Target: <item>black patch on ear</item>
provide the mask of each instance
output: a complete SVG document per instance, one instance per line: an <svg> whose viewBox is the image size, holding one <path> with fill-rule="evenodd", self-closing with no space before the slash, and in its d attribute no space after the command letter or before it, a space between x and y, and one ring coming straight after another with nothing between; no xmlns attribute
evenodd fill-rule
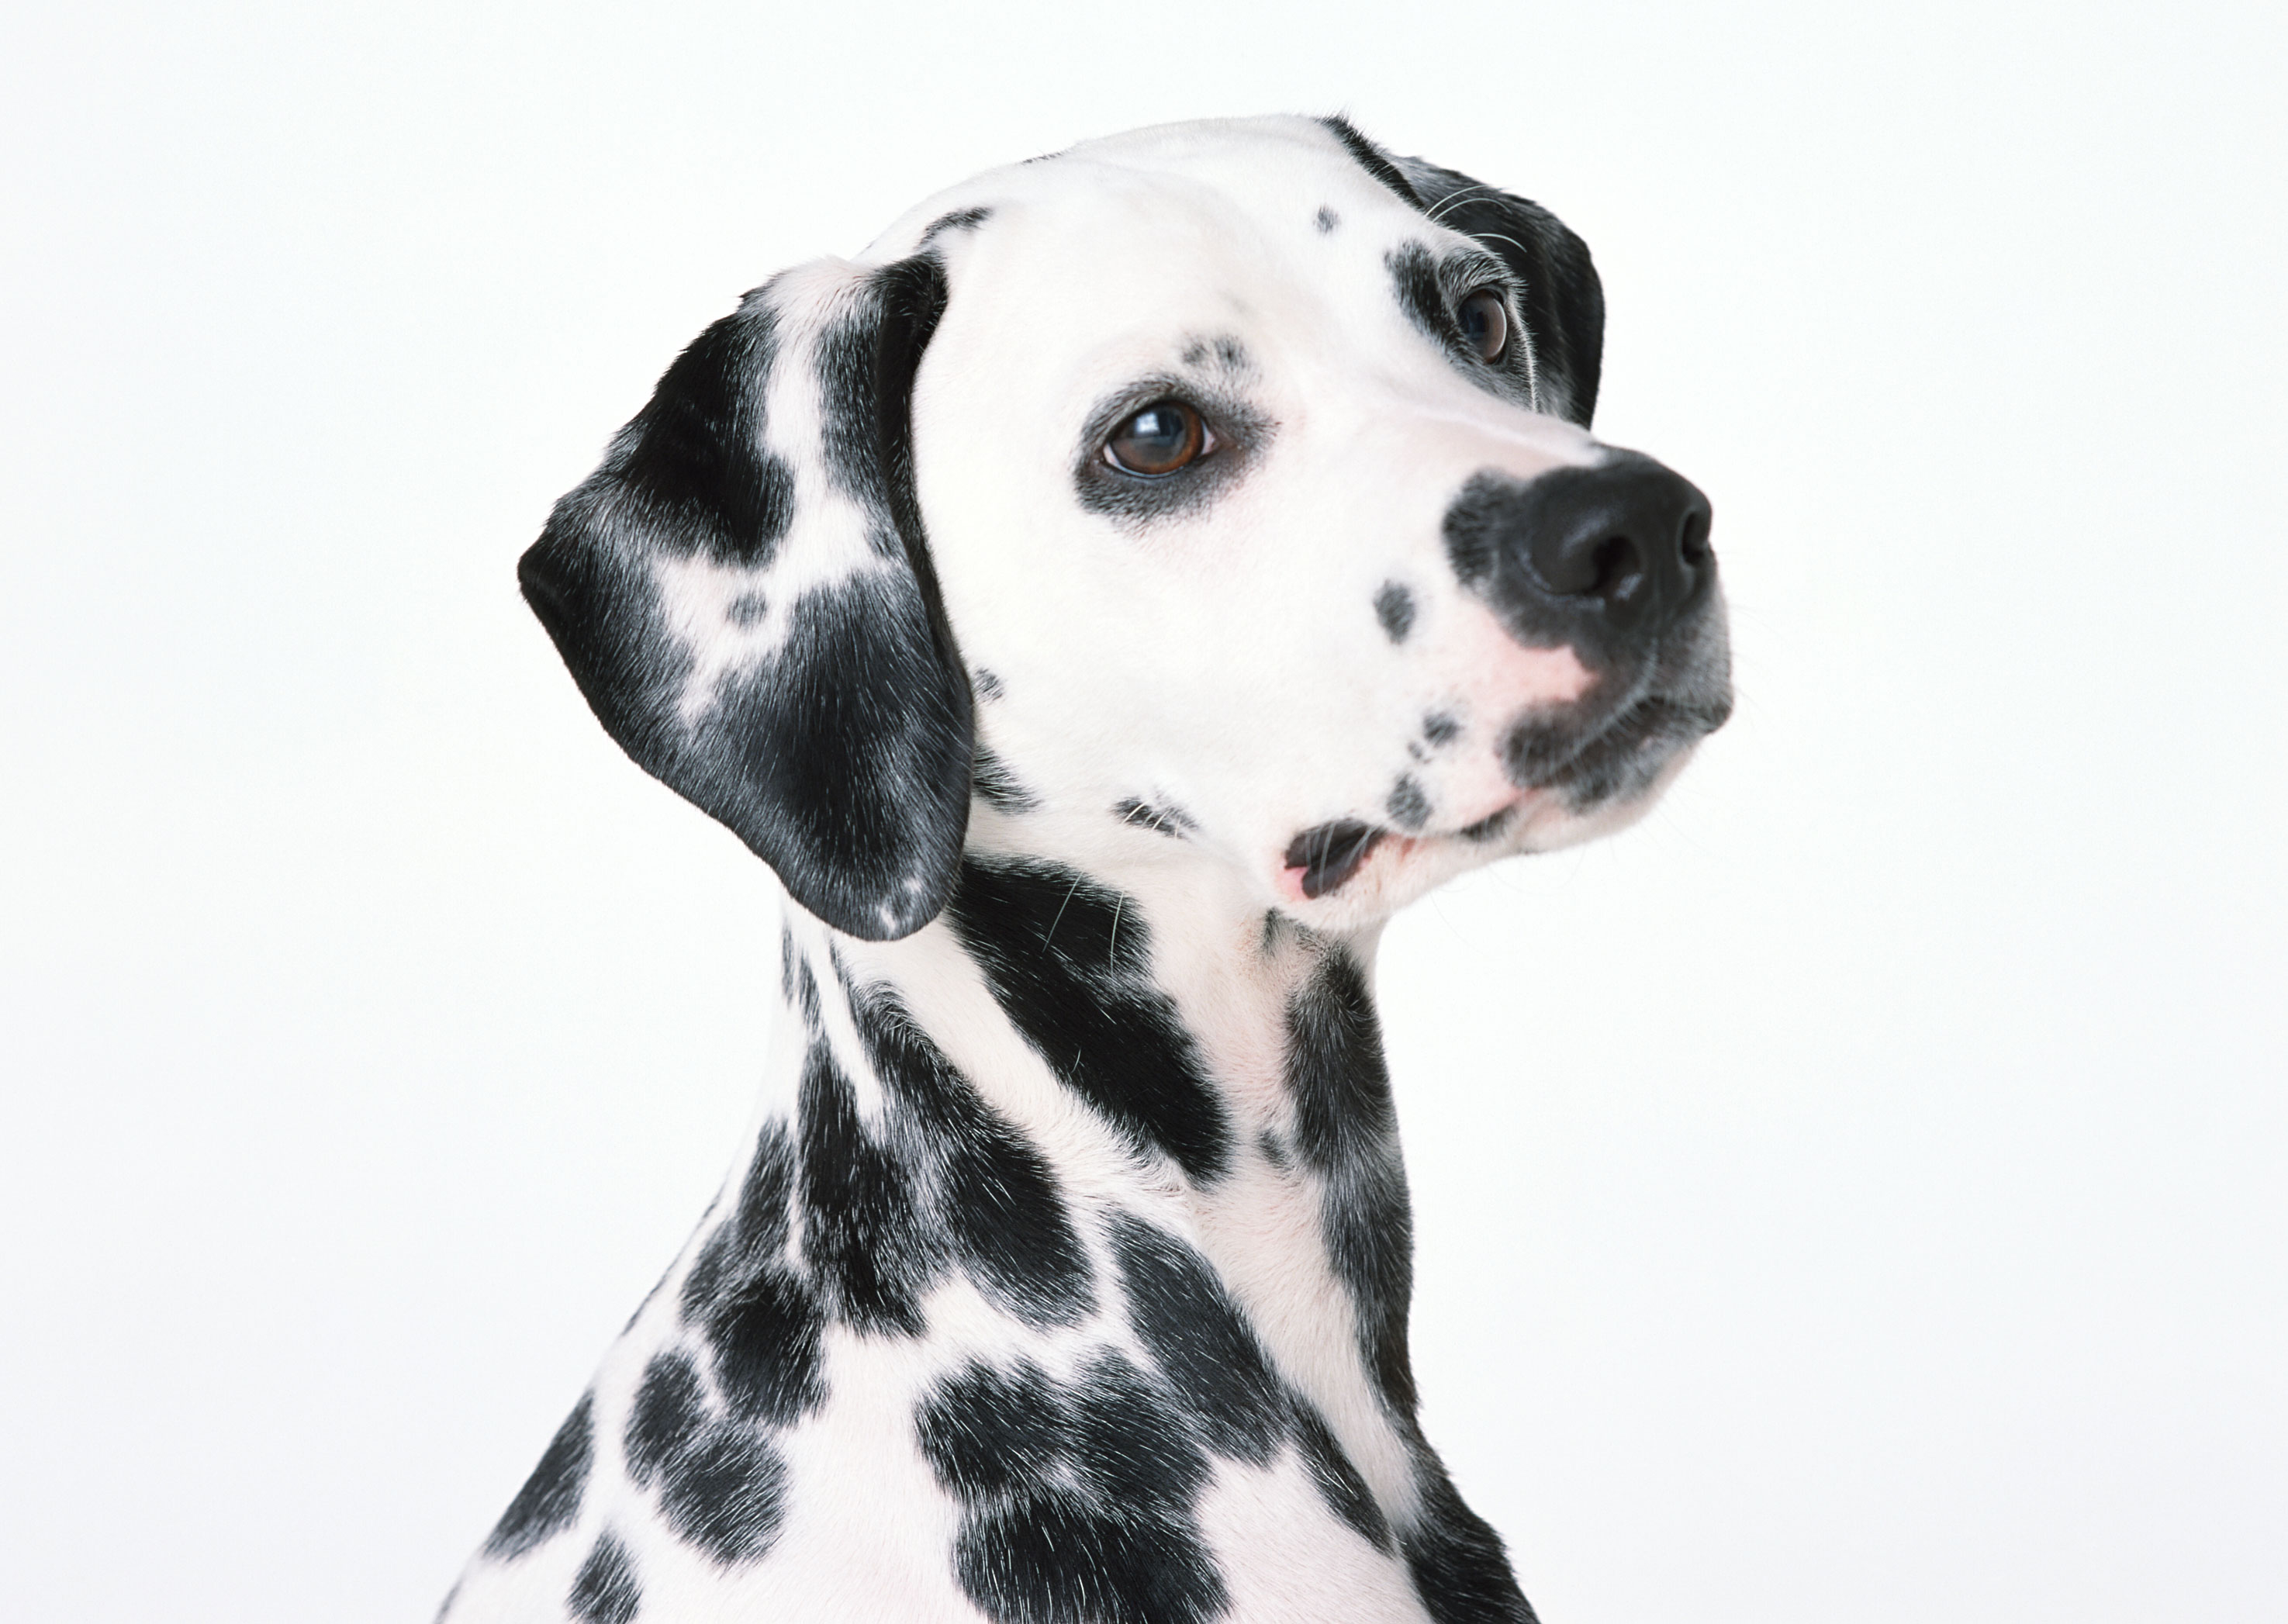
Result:
<svg viewBox="0 0 2288 1624"><path fill-rule="evenodd" d="M1378 621L1393 645L1402 644L1408 636L1416 614L1416 606L1412 595L1403 584L1394 581L1385 583L1376 595L1374 607Z"/></svg>
<svg viewBox="0 0 2288 1624"><path fill-rule="evenodd" d="M1010 815L1020 815L1037 809L1038 800L1017 780L997 754L981 742L975 745L973 761L973 780L975 793L997 810Z"/></svg>
<svg viewBox="0 0 2288 1624"><path fill-rule="evenodd" d="M576 1574L566 1603L568 1612L581 1624L632 1624L640 1608L641 1595L627 1551L610 1533L601 1535Z"/></svg>
<svg viewBox="0 0 2288 1624"><path fill-rule="evenodd" d="M1033 1327L1076 1323L1096 1306L1090 1264L1052 1169L1031 1142L994 1112L894 999L879 992L852 1001L855 1023L874 1072L917 1138L939 1166L933 1226L987 1295Z"/></svg>
<svg viewBox="0 0 2288 1624"><path fill-rule="evenodd" d="M1361 133L1347 118L1339 115L1323 117L1319 121L1343 146L1362 167L1410 207L1422 208L1422 199L1389 154Z"/></svg>
<svg viewBox="0 0 2288 1624"><path fill-rule="evenodd" d="M1411 1221L1389 1081L1371 999L1358 965L1346 951L1334 947L1289 1002L1286 1082L1296 1110L1296 1147L1323 1180L1321 1220L1331 1262L1354 1299L1362 1356L1394 1416L1411 1418L1417 1401L1406 1338L1411 1282Z"/></svg>
<svg viewBox="0 0 2288 1624"><path fill-rule="evenodd" d="M989 865L965 858L946 915L1008 1018L1061 1081L1139 1143L1170 1154L1196 1184L1208 1184L1223 1174L1229 1156L1229 1127L1197 1047L1170 1000L1151 977L1148 932L1140 909L1130 899L1072 869L1041 861Z"/></svg>
<svg viewBox="0 0 2288 1624"><path fill-rule="evenodd" d="M942 269L926 255L872 272L846 316L819 342L823 456L832 481L866 510L874 551L907 567L818 587L793 602L786 646L756 667L725 675L694 725L681 719L691 657L663 622L655 567L700 555L719 564L767 566L797 524L785 466L763 441L765 384L785 340L764 289L706 332L666 372L652 400L615 440L598 471L558 503L541 537L519 562L522 590L607 731L640 764L728 826L772 867L799 904L837 929L874 940L905 936L935 915L951 883L970 805L971 690L942 611L912 484L909 425L911 376L946 300Z"/></svg>
<svg viewBox="0 0 2288 1624"><path fill-rule="evenodd" d="M536 1467L513 1499L486 1542L487 1554L503 1559L521 1557L570 1525L576 1517L592 1458L592 1396L584 1393L545 1449Z"/></svg>
<svg viewBox="0 0 2288 1624"><path fill-rule="evenodd" d="M1434 220L1474 238L1505 265L1518 282L1522 317L1531 338L1545 408L1587 427L1592 419L1600 385L1604 306L1600 280L1586 244L1545 208L1418 158L1394 160Z"/></svg>

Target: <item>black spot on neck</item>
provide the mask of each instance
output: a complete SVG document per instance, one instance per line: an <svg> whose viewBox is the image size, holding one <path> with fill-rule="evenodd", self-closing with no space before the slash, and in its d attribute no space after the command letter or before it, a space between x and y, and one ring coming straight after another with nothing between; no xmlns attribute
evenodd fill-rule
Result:
<svg viewBox="0 0 2288 1624"><path fill-rule="evenodd" d="M1321 1219L1330 1260L1355 1301L1362 1353L1393 1415L1411 1421L1417 1399L1406 1340L1411 1284L1411 1220L1387 1072L1371 999L1359 966L1345 950L1331 947L1315 974L1298 989L1288 1006L1286 1082L1296 1110L1295 1146L1323 1179Z"/></svg>
<svg viewBox="0 0 2288 1624"><path fill-rule="evenodd" d="M610 1533L601 1535L577 1573L567 1599L567 1610L579 1624L631 1624L640 1610L641 1594L628 1552Z"/></svg>
<svg viewBox="0 0 2288 1624"><path fill-rule="evenodd" d="M1151 978L1148 930L1132 900L1072 869L1040 861L993 866L968 858L945 916L981 970L1006 1016L1063 1082L1142 1146L1168 1153L1198 1184L1214 1182L1226 1169L1230 1145L1227 1116L1197 1046L1170 999Z"/></svg>
<svg viewBox="0 0 2288 1624"><path fill-rule="evenodd" d="M852 1085L823 1040L812 1043L800 1085L802 1251L808 1271L835 1314L862 1332L918 1335L924 1325L918 1300L937 1276L942 1263L938 1231L918 1211L912 1171L894 1147L878 1140L858 1117Z"/></svg>
<svg viewBox="0 0 2288 1624"><path fill-rule="evenodd" d="M1378 621L1393 645L1402 644L1408 636L1416 615L1416 605L1411 593L1403 584L1394 581L1384 584L1374 598L1374 609Z"/></svg>
<svg viewBox="0 0 2288 1624"><path fill-rule="evenodd" d="M571 1525L576 1517L592 1459L592 1397L584 1393L545 1449L536 1467L518 1493L487 1541L487 1554L503 1559L522 1557Z"/></svg>
<svg viewBox="0 0 2288 1624"><path fill-rule="evenodd" d="M677 1536L725 1566L757 1558L767 1551L783 1519L788 1471L766 1430L748 1422L711 1413L694 1365L679 1353L656 1356L647 1367L631 1411L623 1441L631 1475L639 1485L657 1488L667 1523Z"/></svg>

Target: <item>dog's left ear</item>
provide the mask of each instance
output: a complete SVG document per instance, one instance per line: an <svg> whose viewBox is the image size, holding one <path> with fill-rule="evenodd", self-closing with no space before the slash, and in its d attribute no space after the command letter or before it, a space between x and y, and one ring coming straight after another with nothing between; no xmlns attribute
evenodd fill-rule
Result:
<svg viewBox="0 0 2288 1624"><path fill-rule="evenodd" d="M910 395L916 368L947 300L942 266L926 254L876 268L825 261L779 275L701 336L666 371L648 405L617 435L598 471L561 500L518 568L521 587L601 723L637 763L729 827L775 870L796 902L838 931L876 941L910 935L939 913L954 882L969 812L973 745L971 685L942 611L915 494L910 456Z"/></svg>
<svg viewBox="0 0 2288 1624"><path fill-rule="evenodd" d="M1523 316L1533 341L1537 385L1543 409L1587 427L1593 417L1600 381L1604 309L1601 281L1585 242L1540 205L1418 158L1393 156L1392 160L1434 219L1474 238L1503 261L1523 285Z"/></svg>

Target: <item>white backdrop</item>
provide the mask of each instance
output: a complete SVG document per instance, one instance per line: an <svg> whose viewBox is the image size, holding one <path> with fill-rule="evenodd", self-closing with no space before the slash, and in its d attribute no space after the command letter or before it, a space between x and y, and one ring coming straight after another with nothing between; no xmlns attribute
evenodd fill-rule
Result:
<svg viewBox="0 0 2288 1624"><path fill-rule="evenodd" d="M2283 32L2263 6L1622 7L218 5L12 7L1 36L0 1025L7 1077L0 1184L0 1612L28 1620L372 1620L425 1619L717 1183L750 1102L774 931L753 860L607 742L513 591L512 559L680 345L776 267L861 245L912 200L977 169L1133 124L1214 113L1347 108L1376 138L1544 200L1591 241L1611 303L1601 432L1656 453L1710 491L1736 616L1741 709L1661 812L1617 844L1481 875L1400 922L1380 970L1420 1216L1418 1351L1432 1428L1550 1624L2275 1620L2288 1615L2284 890L2284 200Z"/></svg>

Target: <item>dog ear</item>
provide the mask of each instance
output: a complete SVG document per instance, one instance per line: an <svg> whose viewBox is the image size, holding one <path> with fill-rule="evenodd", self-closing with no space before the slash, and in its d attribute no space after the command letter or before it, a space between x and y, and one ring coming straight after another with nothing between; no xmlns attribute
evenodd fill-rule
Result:
<svg viewBox="0 0 2288 1624"><path fill-rule="evenodd" d="M796 902L837 930L875 941L910 935L939 913L953 883L968 818L973 745L972 691L940 602L913 485L910 401L915 369L947 299L941 265L926 255L870 269L827 260L776 277L708 329L666 370L647 406L615 438L599 470L561 500L518 567L522 590L604 727L639 764L729 827L773 868Z"/></svg>
<svg viewBox="0 0 2288 1624"><path fill-rule="evenodd" d="M1466 176L1418 158L1396 157L1393 161L1434 220L1477 239L1505 263L1522 284L1522 313L1533 342L1537 384L1543 409L1586 427L1591 423L1599 387L1604 312L1601 285L1585 243L1547 210L1529 201L1491 188Z"/></svg>

